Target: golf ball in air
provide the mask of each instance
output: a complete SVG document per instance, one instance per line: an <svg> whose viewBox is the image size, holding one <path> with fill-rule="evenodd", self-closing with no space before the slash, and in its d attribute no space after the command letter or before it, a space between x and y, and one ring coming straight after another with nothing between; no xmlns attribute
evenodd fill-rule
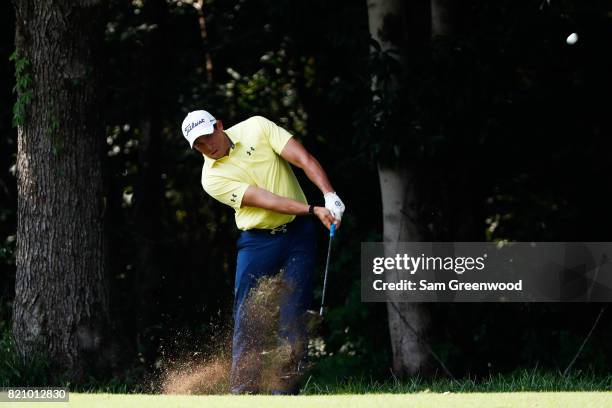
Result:
<svg viewBox="0 0 612 408"><path fill-rule="evenodd" d="M575 44L578 40L579 37L578 37L577 33L573 33L569 35L566 40L567 44L571 45Z"/></svg>

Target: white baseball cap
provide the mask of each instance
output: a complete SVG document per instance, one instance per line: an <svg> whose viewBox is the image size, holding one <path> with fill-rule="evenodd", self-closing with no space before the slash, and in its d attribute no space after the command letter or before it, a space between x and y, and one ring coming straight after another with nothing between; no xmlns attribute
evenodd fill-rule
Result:
<svg viewBox="0 0 612 408"><path fill-rule="evenodd" d="M213 133L216 120L209 112L202 110L197 110L188 113L182 123L182 133L189 143L192 149L194 141L200 136Z"/></svg>

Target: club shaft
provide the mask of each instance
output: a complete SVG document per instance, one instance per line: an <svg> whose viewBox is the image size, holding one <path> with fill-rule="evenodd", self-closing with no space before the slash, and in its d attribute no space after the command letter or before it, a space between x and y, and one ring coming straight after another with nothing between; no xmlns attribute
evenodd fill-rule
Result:
<svg viewBox="0 0 612 408"><path fill-rule="evenodd" d="M326 289L328 272L330 261L331 250L332 246L332 242L334 233L335 225L332 225L332 229L330 233L330 239L329 239L327 255L324 277L322 296L320 311L320 316L324 315L323 314L323 311L325 295Z"/></svg>

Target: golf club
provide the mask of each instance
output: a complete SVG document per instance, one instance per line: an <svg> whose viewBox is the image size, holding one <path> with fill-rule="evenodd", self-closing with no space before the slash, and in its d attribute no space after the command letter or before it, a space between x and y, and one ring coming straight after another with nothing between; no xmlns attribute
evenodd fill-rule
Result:
<svg viewBox="0 0 612 408"><path fill-rule="evenodd" d="M335 224L332 223L330 229L328 248L327 255L325 270L324 275L324 279L322 297L321 303L320 314L318 315L322 316L323 314L323 309L325 296L326 286L328 271L330 260L330 256L331 252L332 242L335 232Z"/></svg>

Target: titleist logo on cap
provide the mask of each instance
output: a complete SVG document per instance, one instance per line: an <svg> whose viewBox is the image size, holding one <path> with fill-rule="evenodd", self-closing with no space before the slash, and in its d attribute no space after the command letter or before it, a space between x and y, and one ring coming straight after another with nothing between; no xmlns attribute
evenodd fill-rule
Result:
<svg viewBox="0 0 612 408"><path fill-rule="evenodd" d="M184 131L186 135L187 134L194 128L199 125L207 121L205 120L207 119L203 118L196 122L193 122L185 127ZM212 119L211 118L210 122L214 122L216 120Z"/></svg>

